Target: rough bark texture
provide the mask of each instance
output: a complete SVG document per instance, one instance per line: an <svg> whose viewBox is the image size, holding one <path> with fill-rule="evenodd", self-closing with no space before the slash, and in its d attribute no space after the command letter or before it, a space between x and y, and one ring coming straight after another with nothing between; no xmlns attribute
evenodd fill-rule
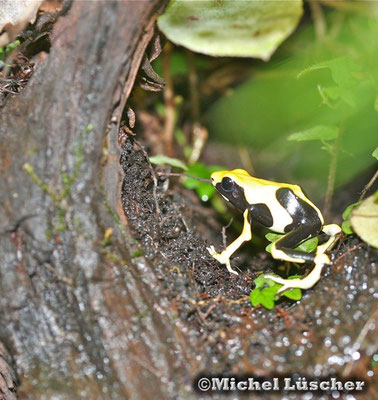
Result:
<svg viewBox="0 0 378 400"><path fill-rule="evenodd" d="M185 366L175 364L169 343L174 335L165 315L140 317L156 300L144 282L136 279L136 267L129 262L130 244L126 244L127 230L121 231L116 210L120 177L119 154L114 137L115 129L108 126L113 110L126 101L144 50L152 33L152 26L162 1L140 1L74 2L67 16L60 19L54 29L52 49L46 60L37 70L22 94L8 102L0 115L0 230L1 234L0 253L2 261L0 267L0 337L12 356L21 381L20 396L51 399L55 392L62 398L144 398L151 393L161 399L179 385ZM113 135L107 156L103 154L104 139L110 128ZM109 228L113 229L112 246L104 246L104 232ZM164 388L160 383L162 376L177 376L177 380ZM112 176L112 181L102 180L101 176ZM133 335L143 330L143 338Z"/></svg>

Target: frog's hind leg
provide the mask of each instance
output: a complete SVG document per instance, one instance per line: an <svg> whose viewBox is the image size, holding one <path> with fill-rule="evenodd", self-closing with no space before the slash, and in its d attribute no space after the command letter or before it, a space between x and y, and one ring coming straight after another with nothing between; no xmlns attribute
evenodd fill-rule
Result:
<svg viewBox="0 0 378 400"><path fill-rule="evenodd" d="M272 244L271 253L273 258L288 261L300 263L311 262L315 263L313 270L305 277L301 279L293 279L289 280L269 275L264 276L284 286L277 293L281 293L291 288L297 288L306 289L310 288L316 284L320 278L322 269L324 265L330 264L330 259L324 252L329 247L323 247L321 253L309 253L292 249L305 240L318 235L320 229L316 225L308 224L303 224L294 229ZM331 245L330 239L326 244Z"/></svg>

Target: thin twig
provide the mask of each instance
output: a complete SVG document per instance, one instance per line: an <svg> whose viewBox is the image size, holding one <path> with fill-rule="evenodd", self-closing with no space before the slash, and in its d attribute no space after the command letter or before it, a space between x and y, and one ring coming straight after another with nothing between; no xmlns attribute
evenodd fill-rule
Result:
<svg viewBox="0 0 378 400"><path fill-rule="evenodd" d="M198 77L195 64L195 55L192 51L188 50L186 51L188 62L188 70L189 68L188 78L190 98L191 114L193 124L194 123L199 121L200 109L199 105L198 86Z"/></svg>
<svg viewBox="0 0 378 400"><path fill-rule="evenodd" d="M184 173L179 173L161 172L156 172L157 175L162 176L174 176L181 177L183 176L194 179L204 182L208 183L212 183L210 179L201 178Z"/></svg>
<svg viewBox="0 0 378 400"><path fill-rule="evenodd" d="M356 351L360 349L370 329L370 325L378 316L378 310L376 310L368 319L362 329L352 347L351 353L353 354ZM349 376L352 371L355 360L352 358L346 365L342 373L342 376L345 377Z"/></svg>
<svg viewBox="0 0 378 400"><path fill-rule="evenodd" d="M232 217L227 225L222 227L222 239L223 247L226 248L227 246L227 240L226 233L226 229L230 227L233 221L233 219Z"/></svg>
<svg viewBox="0 0 378 400"><path fill-rule="evenodd" d="M321 39L325 36L326 32L326 24L323 12L322 7L319 3L318 0L311 0L308 2L310 7L312 18L314 22L315 30L317 38Z"/></svg>
<svg viewBox="0 0 378 400"><path fill-rule="evenodd" d="M176 114L174 98L174 94L173 81L171 73L171 58L173 47L169 42L165 47L162 56L162 65L163 75L165 82L164 94L165 108L165 113L164 134L163 136L166 149L166 154L172 157L173 153L173 136L175 125L175 118Z"/></svg>
<svg viewBox="0 0 378 400"><path fill-rule="evenodd" d="M333 152L328 177L327 190L325 199L325 203L324 212L326 219L329 217L332 201L334 190L336 173L338 157L340 147L341 143L341 138L343 134L344 129L343 125L341 125L335 142L333 146Z"/></svg>
<svg viewBox="0 0 378 400"><path fill-rule="evenodd" d="M378 170L377 170L371 179L364 188L361 193L361 195L359 199L359 201L363 201L362 200L366 194L366 193L374 183L377 180L378 176Z"/></svg>
<svg viewBox="0 0 378 400"><path fill-rule="evenodd" d="M343 258L347 255L361 247L363 244L361 243L349 249L343 254L336 259L335 262L336 263L337 263Z"/></svg>

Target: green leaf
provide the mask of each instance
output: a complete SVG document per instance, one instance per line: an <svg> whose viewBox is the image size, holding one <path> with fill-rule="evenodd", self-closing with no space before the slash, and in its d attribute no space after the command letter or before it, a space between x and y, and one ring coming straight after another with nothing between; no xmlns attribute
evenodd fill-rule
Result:
<svg viewBox="0 0 378 400"><path fill-rule="evenodd" d="M354 61L351 57L346 56L344 57L339 57L321 62L307 68L299 73L297 76L299 78L311 71L327 68L331 69L331 74L334 81L336 83L339 85L350 85L353 80L354 74L360 70L360 68Z"/></svg>
<svg viewBox="0 0 378 400"><path fill-rule="evenodd" d="M302 293L301 289L297 288L293 288L293 289L288 290L283 293L282 296L284 296L292 300L300 300L302 297ZM288 278L289 280L292 279L299 279L303 277L299 275L293 275Z"/></svg>
<svg viewBox="0 0 378 400"><path fill-rule="evenodd" d="M322 141L333 140L337 138L340 129L336 126L324 125L319 125L312 128L291 134L288 138L289 141L307 141L318 140Z"/></svg>
<svg viewBox="0 0 378 400"><path fill-rule="evenodd" d="M349 205L344 211L342 215L343 220L349 220L349 219L354 208L360 204L361 202L359 201Z"/></svg>
<svg viewBox="0 0 378 400"><path fill-rule="evenodd" d="M303 251L309 253L313 251L317 248L318 243L318 239L317 237L313 237L303 242L298 246L294 249L296 250Z"/></svg>
<svg viewBox="0 0 378 400"><path fill-rule="evenodd" d="M350 220L347 220L342 222L341 227L342 231L347 235L350 235L354 233L354 232L351 225Z"/></svg>
<svg viewBox="0 0 378 400"><path fill-rule="evenodd" d="M165 165L167 164L173 166L171 167L176 167L182 169L187 170L188 168L184 162L178 159L169 157L165 155L158 155L150 157L150 161L152 164L161 165Z"/></svg>
<svg viewBox="0 0 378 400"><path fill-rule="evenodd" d="M318 240L317 237L313 237L303 242L294 249L297 250L302 251L310 253L315 250L318 244ZM278 240L279 239L284 236L283 234L269 233L265 235L266 239L272 242L271 244L270 244L264 249L268 252L271 253L271 249L272 243Z"/></svg>
<svg viewBox="0 0 378 400"><path fill-rule="evenodd" d="M246 1L240 1L208 0L204 1L186 0L172 0L164 14L158 18L159 29L173 42L197 52L214 56L257 57L267 61L276 49L293 31L297 25L302 14L302 0L282 1L266 1L262 0Z"/></svg>
<svg viewBox="0 0 378 400"><path fill-rule="evenodd" d="M343 220L344 220L341 225L342 231L347 235L353 234L354 232L350 222L350 217L354 208L360 204L361 203L360 201L349 205L344 211L342 215Z"/></svg>
<svg viewBox="0 0 378 400"><path fill-rule="evenodd" d="M375 147L377 148L373 151L372 156L378 160L378 147Z"/></svg>
<svg viewBox="0 0 378 400"><path fill-rule="evenodd" d="M294 300L296 301L301 299L302 298L302 294L301 289L297 288L293 288L293 289L288 290L283 293L282 295L292 300Z"/></svg>
<svg viewBox="0 0 378 400"><path fill-rule="evenodd" d="M284 235L282 234L281 234L269 232L269 233L266 234L265 237L268 241L273 242L274 242L279 239Z"/></svg>
<svg viewBox="0 0 378 400"><path fill-rule="evenodd" d="M9 55L14 49L16 47L20 44L20 42L19 40L15 40L14 42L8 44L5 48L6 54ZM4 61L5 57L4 51L2 46L1 48L0 46L0 61Z"/></svg>
<svg viewBox="0 0 378 400"><path fill-rule="evenodd" d="M373 247L378 248L378 201L375 195L372 195L361 202L359 206L353 209L350 219L351 224L353 229L361 239Z"/></svg>

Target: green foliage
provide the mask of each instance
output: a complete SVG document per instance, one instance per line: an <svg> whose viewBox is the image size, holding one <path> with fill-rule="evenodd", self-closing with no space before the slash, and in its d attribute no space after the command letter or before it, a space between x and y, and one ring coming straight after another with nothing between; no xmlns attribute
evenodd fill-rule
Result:
<svg viewBox="0 0 378 400"><path fill-rule="evenodd" d="M162 155L158 155L150 157L149 159L152 164L159 165L168 165L185 170L189 169L188 168L184 162L176 158L169 157L165 155L161 154Z"/></svg>
<svg viewBox="0 0 378 400"><path fill-rule="evenodd" d="M347 235L353 234L354 233L353 229L351 225L350 219L353 209L361 203L360 201L357 202L352 204L347 207L344 211L342 215L343 221L341 225L342 231Z"/></svg>
<svg viewBox="0 0 378 400"><path fill-rule="evenodd" d="M4 61L5 59L5 54L9 55L14 49L16 47L20 44L20 42L19 40L15 40L15 41L9 44L5 47L5 53L4 50L1 46L0 49L0 61Z"/></svg>
<svg viewBox="0 0 378 400"><path fill-rule="evenodd" d="M277 294L282 285L272 281L273 280L267 279L262 273L258 278L254 280L256 286L254 290L250 293L250 299L252 306L261 305L268 309L272 309L274 307ZM300 300L302 296L301 289L296 288L288 290L281 294L281 296L284 296L292 300ZM297 274L288 278L289 279L294 279L301 278Z"/></svg>
<svg viewBox="0 0 378 400"><path fill-rule="evenodd" d="M313 237L313 238L308 239L303 242L298 246L294 249L297 250L307 252L309 253L314 251L317 247L318 243L318 239L317 237ZM265 250L270 253L271 253L271 247L273 242L277 241L279 239L285 235L281 234L273 233L269 233L265 235L266 239L270 241L271 243L267 246Z"/></svg>
<svg viewBox="0 0 378 400"><path fill-rule="evenodd" d="M208 201L214 195L215 191L214 187L210 183L206 183L189 177L184 180L184 186L189 189L194 189L197 193L200 198L204 201ZM189 166L187 173L196 177L207 179L209 179L211 173L215 171L225 169L220 166L214 165L209 166L199 162L198 162Z"/></svg>
<svg viewBox="0 0 378 400"><path fill-rule="evenodd" d="M378 160L378 147L376 147L376 148L372 154L372 156Z"/></svg>
<svg viewBox="0 0 378 400"><path fill-rule="evenodd" d="M257 57L267 61L275 50L294 30L302 14L302 0L295 0L288 2L277 2L260 0L248 1L220 1L208 0L204 1L172 0L165 12L158 20L159 29L173 42L197 52L215 56L230 56Z"/></svg>
<svg viewBox="0 0 378 400"><path fill-rule="evenodd" d="M135 250L131 255L132 258L136 258L142 256L144 254L144 250L142 249L137 249L139 250Z"/></svg>
<svg viewBox="0 0 378 400"><path fill-rule="evenodd" d="M309 141L318 140L322 142L329 140L333 140L337 138L339 132L339 128L335 126L319 125L312 128L291 134L288 138L288 140L293 141Z"/></svg>
<svg viewBox="0 0 378 400"><path fill-rule="evenodd" d="M325 14L328 30L323 40L314 40L315 31L311 24L304 25L281 46L269 64L254 63L252 77L238 86L217 101L207 114L209 131L213 132L216 140L251 148L255 170L265 177L272 177L276 180L295 182L306 187L315 202L323 198L327 187L330 162L329 155L318 146L303 139L315 137L326 142L327 149L335 140L335 133L342 132L337 160L337 171L335 177L335 188L345 185L359 173L371 167L373 160L370 155L377 144L375 130L378 125L378 113L373 107L377 101L378 73L378 42L370 39L378 35L378 18L372 14L370 16L344 13L340 11L329 10ZM287 139L294 132L302 134L298 136Z"/></svg>

